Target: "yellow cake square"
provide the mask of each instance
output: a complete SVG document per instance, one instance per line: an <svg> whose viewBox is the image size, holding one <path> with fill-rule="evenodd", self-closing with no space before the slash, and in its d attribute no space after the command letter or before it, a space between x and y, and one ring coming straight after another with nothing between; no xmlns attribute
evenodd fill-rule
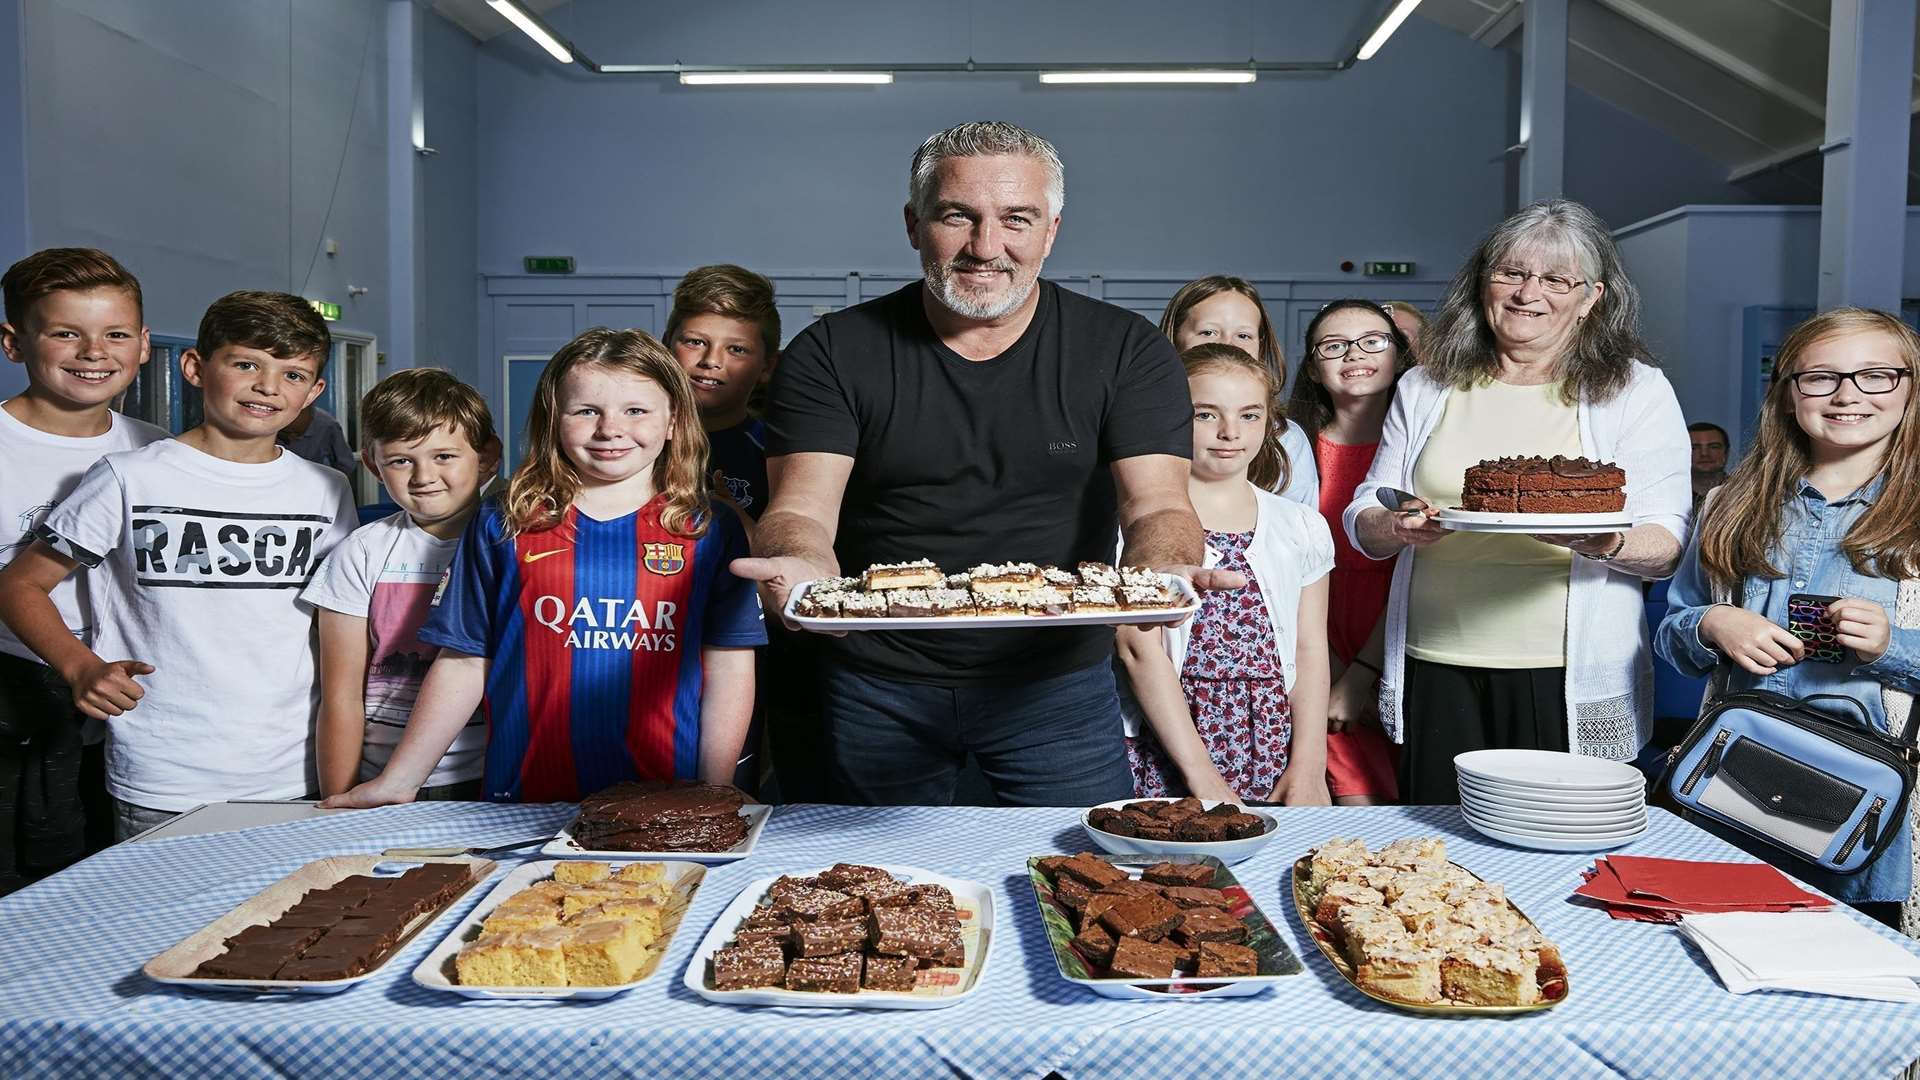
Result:
<svg viewBox="0 0 1920 1080"><path fill-rule="evenodd" d="M1540 998L1535 965L1515 950L1486 946L1476 946L1451 952L1441 963L1442 989L1448 999L1464 1003L1486 1005L1523 1005L1537 1003Z"/></svg>
<svg viewBox="0 0 1920 1080"><path fill-rule="evenodd" d="M586 925L590 923L615 921L633 923L641 937L643 945L649 945L661 935L664 914L661 905L650 899L619 898L585 909L568 920L568 925Z"/></svg>
<svg viewBox="0 0 1920 1080"><path fill-rule="evenodd" d="M491 935L538 929L559 924L558 909L550 906L539 910L528 909L510 910L503 904L487 917L482 924L482 935Z"/></svg>
<svg viewBox="0 0 1920 1080"><path fill-rule="evenodd" d="M563 945L567 979L571 986L613 986L633 981L647 958L646 943L641 940L636 922L597 922L567 928Z"/></svg>
<svg viewBox="0 0 1920 1080"><path fill-rule="evenodd" d="M459 984L477 986L567 986L567 973L562 942L553 937L557 928L486 936L466 945L454 959Z"/></svg>
<svg viewBox="0 0 1920 1080"><path fill-rule="evenodd" d="M607 862L589 861L563 861L554 868L553 880L565 884L585 884L606 880L610 875L610 866Z"/></svg>
<svg viewBox="0 0 1920 1080"><path fill-rule="evenodd" d="M619 881L646 883L652 882L665 883L666 879L664 863L643 862L641 863L628 863L612 875Z"/></svg>

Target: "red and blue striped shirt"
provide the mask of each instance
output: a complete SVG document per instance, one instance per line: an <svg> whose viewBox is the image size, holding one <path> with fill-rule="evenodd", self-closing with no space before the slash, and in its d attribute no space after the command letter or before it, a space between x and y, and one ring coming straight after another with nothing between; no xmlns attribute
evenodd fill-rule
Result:
<svg viewBox="0 0 1920 1080"><path fill-rule="evenodd" d="M570 508L558 527L507 538L502 508L490 501L474 516L419 639L429 644L490 659L486 690L488 730L485 771L486 797L500 801L570 801L624 780L697 777L703 676L701 647L751 647L766 643L755 587L727 571L730 561L749 554L745 534L733 513L718 511L699 540L671 533L659 523L665 497L657 497L634 513L602 522Z"/></svg>

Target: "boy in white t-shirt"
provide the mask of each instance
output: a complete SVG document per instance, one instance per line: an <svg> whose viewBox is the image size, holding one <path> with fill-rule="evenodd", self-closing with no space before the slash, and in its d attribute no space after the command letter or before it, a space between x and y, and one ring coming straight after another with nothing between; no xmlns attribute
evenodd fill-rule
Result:
<svg viewBox="0 0 1920 1080"><path fill-rule="evenodd" d="M0 568L32 544L32 530L78 485L83 474L107 453L135 449L166 437L166 432L112 411L111 404L133 382L150 356L139 281L110 255L90 247L45 249L17 262L0 277L7 323L0 325L0 350L26 370L28 387L0 405L0 459L6 462L5 480L0 485ZM99 845L87 839L112 835L96 753L104 731L77 710L63 680L0 624L0 896L72 862ZM85 574L77 574L55 588L50 597L66 631L83 642L90 634ZM81 763L94 757L91 771Z"/></svg>
<svg viewBox="0 0 1920 1080"><path fill-rule="evenodd" d="M500 445L485 398L446 371L424 368L399 371L378 383L361 402L362 462L379 477L402 511L359 528L336 549L301 597L319 610L322 704L316 740L321 794L334 796L380 774L399 742L428 668L440 650L417 639L466 525L478 507L482 488L499 466ZM415 797L421 799L481 800L486 738L484 714L476 711Z"/></svg>
<svg viewBox="0 0 1920 1080"><path fill-rule="evenodd" d="M324 558L358 523L344 477L279 448L275 435L321 392L331 334L307 302L289 294L247 291L222 296L203 315L196 345L181 357L181 375L202 392L204 421L178 437L103 458L37 529L33 545L0 574L0 620L67 681L82 712L108 721L107 786L114 799L116 834L123 839L199 804L222 800L295 798L315 792L311 737L316 697L312 610L298 598ZM50 596L60 583L82 565L89 569L96 626L91 649L68 632Z"/></svg>

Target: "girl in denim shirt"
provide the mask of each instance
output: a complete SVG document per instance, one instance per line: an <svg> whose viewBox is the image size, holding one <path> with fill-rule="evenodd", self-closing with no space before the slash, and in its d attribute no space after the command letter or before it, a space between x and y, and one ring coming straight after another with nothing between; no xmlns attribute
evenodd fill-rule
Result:
<svg viewBox="0 0 1920 1080"><path fill-rule="evenodd" d="M1757 688L1800 698L1835 693L1858 701L1881 731L1903 730L1920 677L1920 494L1920 422L1916 422L1914 380L1920 369L1920 336L1890 314L1846 307L1815 316L1798 326L1782 344L1759 420L1754 447L1735 474L1711 494L1669 594L1670 609L1655 640L1658 653L1685 674L1714 676L1712 693ZM1890 923L1909 899L1914 878L1911 828L1896 830L1887 852L1866 871L1851 876L1832 875L1778 850L1752 845L1753 853ZM1808 659L1802 640L1787 631L1788 598L1799 593L1840 597L1826 609L1845 659L1837 663ZM1919 930L1909 904L1907 932Z"/></svg>

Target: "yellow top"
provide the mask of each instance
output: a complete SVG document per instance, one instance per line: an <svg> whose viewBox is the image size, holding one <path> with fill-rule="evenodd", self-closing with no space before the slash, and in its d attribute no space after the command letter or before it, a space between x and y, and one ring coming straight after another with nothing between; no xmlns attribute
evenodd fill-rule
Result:
<svg viewBox="0 0 1920 1080"><path fill-rule="evenodd" d="M1564 666L1571 551L1521 535L1458 532L1417 551L1412 570L1406 633L1406 653L1419 659L1458 666L1511 669ZM1519 386L1495 382L1449 393L1443 414L1414 464L1414 494L1439 507L1459 507L1466 469L1484 460L1521 455L1581 455L1577 408L1562 401L1560 383Z"/></svg>

